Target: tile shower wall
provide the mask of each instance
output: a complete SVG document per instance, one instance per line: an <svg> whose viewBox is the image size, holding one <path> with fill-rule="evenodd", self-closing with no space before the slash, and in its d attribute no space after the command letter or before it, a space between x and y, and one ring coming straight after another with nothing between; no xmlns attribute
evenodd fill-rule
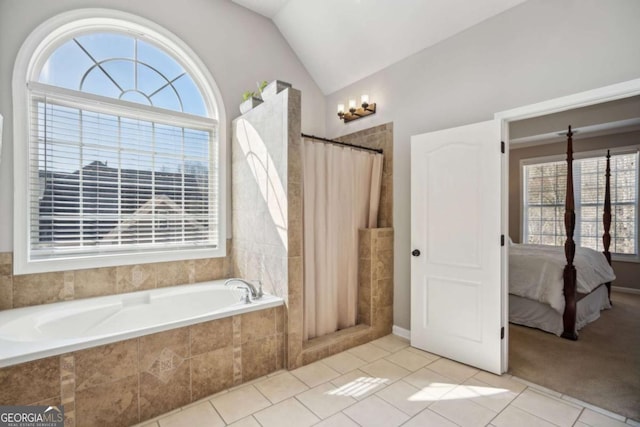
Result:
<svg viewBox="0 0 640 427"><path fill-rule="evenodd" d="M227 257L156 263L80 270L13 276L12 252L0 253L0 310L36 305L83 298L124 293L177 285L187 284L230 277L232 273L231 250L231 240L227 240Z"/></svg>
<svg viewBox="0 0 640 427"><path fill-rule="evenodd" d="M369 148L382 149L384 154L383 167L383 173L380 198L380 205L378 217L378 227L384 228L393 226L393 123L388 123L339 137L335 140Z"/></svg>
<svg viewBox="0 0 640 427"><path fill-rule="evenodd" d="M167 412L225 389L262 376L284 367L284 355L282 343L284 328L284 308L280 306L172 330L4 368L0 368L0 405L36 404L41 405L65 405L65 426L124 426L134 424Z"/></svg>
<svg viewBox="0 0 640 427"><path fill-rule="evenodd" d="M236 275L262 280L267 290L285 299L286 309L286 365L288 369L294 369L317 359L369 341L390 332L392 327L393 279L393 230L389 228L377 229L360 233L366 238L372 253L362 260L361 270L371 269L361 300L360 325L307 342L303 342L303 305L302 194L300 92L289 88L235 120L233 124L232 167L233 230L234 242L234 270ZM384 150L383 176L379 217L379 227L392 227L392 184L393 124L387 124L342 137L343 141Z"/></svg>
<svg viewBox="0 0 640 427"><path fill-rule="evenodd" d="M359 230L359 258L358 262L359 280L358 325L353 327L320 337L303 343L302 358L303 365L368 342L391 332L393 323L393 260L394 256L393 235L393 154L393 123L388 123L336 138L339 141L370 148L382 149L384 154L378 223L379 228ZM290 286L290 293L296 291ZM302 283L299 291L302 293Z"/></svg>
<svg viewBox="0 0 640 427"><path fill-rule="evenodd" d="M283 298L287 307L287 340L279 344L287 345L288 369L301 364L302 333L302 197L300 91L293 89L287 89L233 121L232 163L232 210L234 243L233 254L235 274L250 279L262 279L265 290Z"/></svg>

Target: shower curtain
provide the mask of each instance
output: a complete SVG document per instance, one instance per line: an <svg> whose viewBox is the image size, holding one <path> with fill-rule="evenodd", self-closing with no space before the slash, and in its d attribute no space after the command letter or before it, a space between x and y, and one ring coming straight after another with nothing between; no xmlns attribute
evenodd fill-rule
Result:
<svg viewBox="0 0 640 427"><path fill-rule="evenodd" d="M358 292L358 228L376 228L381 186L383 155L377 153L318 142L303 137L302 146L303 187L304 279L304 340L316 337L355 325L357 320Z"/></svg>

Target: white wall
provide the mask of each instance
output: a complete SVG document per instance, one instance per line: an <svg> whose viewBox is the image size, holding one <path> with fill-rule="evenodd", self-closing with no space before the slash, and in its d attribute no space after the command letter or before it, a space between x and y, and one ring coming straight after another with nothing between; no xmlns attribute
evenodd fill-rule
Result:
<svg viewBox="0 0 640 427"><path fill-rule="evenodd" d="M640 77L640 0L530 0L525 3L480 24L454 37L410 57L326 97L326 128L328 137L335 137L387 122L394 121L394 207L395 247L395 283L394 324L404 328L410 328L410 135L491 119L496 112ZM362 93L369 93L372 101L378 103L377 115L345 125L336 118L337 103L345 103L349 97L357 97Z"/></svg>
<svg viewBox="0 0 640 427"><path fill-rule="evenodd" d="M324 96L272 22L261 16L225 0L0 0L0 114L4 116L4 124L2 152L0 167L0 252L12 251L13 185L13 123L11 91L11 84L14 62L19 49L29 33L41 23L54 15L73 9L94 7L116 9L135 14L158 23L179 37L191 47L209 69L222 93L227 119L227 143L230 144L230 122L239 115L238 105L245 90L256 90L256 81L280 79L292 83L294 87L302 91L302 130L307 133L320 135L324 134Z"/></svg>

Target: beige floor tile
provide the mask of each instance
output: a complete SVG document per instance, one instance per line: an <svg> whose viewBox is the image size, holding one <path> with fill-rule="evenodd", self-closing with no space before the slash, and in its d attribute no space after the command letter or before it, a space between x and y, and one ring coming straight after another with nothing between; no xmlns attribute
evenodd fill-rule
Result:
<svg viewBox="0 0 640 427"><path fill-rule="evenodd" d="M409 419L407 415L398 409L376 396L371 396L344 410L345 414L362 426L373 427L391 427L400 425Z"/></svg>
<svg viewBox="0 0 640 427"><path fill-rule="evenodd" d="M421 390L403 381L397 381L375 394L410 416L414 416L425 409L429 405L434 402L427 396L423 396Z"/></svg>
<svg viewBox="0 0 640 427"><path fill-rule="evenodd" d="M315 425L315 427L360 427L358 424L342 413L340 412L325 420Z"/></svg>
<svg viewBox="0 0 640 427"><path fill-rule="evenodd" d="M626 419L626 417L604 409L588 403L571 397L566 395L562 395L562 400L584 408L593 411L606 417L614 419L624 423Z"/></svg>
<svg viewBox="0 0 640 427"><path fill-rule="evenodd" d="M252 416L247 417L228 425L227 427L261 427L257 420Z"/></svg>
<svg viewBox="0 0 640 427"><path fill-rule="evenodd" d="M525 411L513 406L509 406L496 417L492 420L492 424L497 427L512 427L516 426L537 427L554 427L554 425Z"/></svg>
<svg viewBox="0 0 640 427"><path fill-rule="evenodd" d="M324 363L333 369L343 374L359 368L367 364L368 362L352 354L347 351L340 353L322 360L323 364Z"/></svg>
<svg viewBox="0 0 640 427"><path fill-rule="evenodd" d="M432 404L429 409L439 414L463 427L467 427L484 426L492 420L498 413L486 408L468 399L459 399L454 396L449 400L449 393L442 399Z"/></svg>
<svg viewBox="0 0 640 427"><path fill-rule="evenodd" d="M495 412L499 412L512 402L519 394L505 388L497 387L489 385L477 380L473 377L447 394L445 398L449 399L453 397L468 399Z"/></svg>
<svg viewBox="0 0 640 427"><path fill-rule="evenodd" d="M379 347L369 343L362 345L353 348L347 351L359 358L364 360L370 363L381 358L388 356L391 353Z"/></svg>
<svg viewBox="0 0 640 427"><path fill-rule="evenodd" d="M382 337L371 342L371 344L375 345L389 352L395 352L409 346L409 342L407 339L396 336L396 335L391 334L386 336Z"/></svg>
<svg viewBox="0 0 640 427"><path fill-rule="evenodd" d="M426 409L418 414L406 423L401 426L403 427L458 427L455 423L428 409Z"/></svg>
<svg viewBox="0 0 640 427"><path fill-rule="evenodd" d="M623 422L594 411L590 409L585 409L581 414L578 420L592 427L628 427L628 425Z"/></svg>
<svg viewBox="0 0 640 427"><path fill-rule="evenodd" d="M428 365L429 369L454 380L460 383L477 374L480 370L468 366L445 358L442 358Z"/></svg>
<svg viewBox="0 0 640 427"><path fill-rule="evenodd" d="M225 424L213 407L209 401L206 401L165 417L159 420L160 427L172 427L195 426L225 427Z"/></svg>
<svg viewBox="0 0 640 427"><path fill-rule="evenodd" d="M394 382L410 374L410 371L384 359L380 359L359 369L373 377L389 379L388 383Z"/></svg>
<svg viewBox="0 0 640 427"><path fill-rule="evenodd" d="M523 392L513 401L512 405L546 420L561 427L572 426L580 414L582 408L567 402L564 402L554 397L545 395L531 389L528 389Z"/></svg>
<svg viewBox="0 0 640 427"><path fill-rule="evenodd" d="M422 354L408 350L410 349L403 349L386 357L385 359L411 371L415 371L437 360L438 357L425 352L421 352Z"/></svg>
<svg viewBox="0 0 640 427"><path fill-rule="evenodd" d="M299 394L295 397L315 414L322 419L327 418L357 402L357 400L350 396L341 394L339 388L329 383L325 383L305 392Z"/></svg>
<svg viewBox="0 0 640 427"><path fill-rule="evenodd" d="M509 375L497 376L408 346L408 341L394 336L388 336L368 344L363 345L290 372L283 370L208 397L208 401L195 402L157 418L143 422L138 427L203 426L224 426L225 422L234 427L307 426L313 425L321 427L396 426L401 424L406 427L440 426L537 427L640 427L638 423L615 414Z"/></svg>
<svg viewBox="0 0 640 427"><path fill-rule="evenodd" d="M427 368L423 368L402 379L406 382L421 390L423 398L429 398L434 401L437 400L447 393L454 389L458 384L458 383L449 378L443 376Z"/></svg>
<svg viewBox="0 0 640 427"><path fill-rule="evenodd" d="M360 370L354 370L331 381L331 383L337 388L335 393L341 395L350 396L358 400L361 400L383 389L390 382L386 379L373 377Z"/></svg>
<svg viewBox="0 0 640 427"><path fill-rule="evenodd" d="M250 385L245 387L239 388L214 398L211 401L226 423L231 423L246 417L262 409L270 406L271 404L255 387Z"/></svg>
<svg viewBox="0 0 640 427"><path fill-rule="evenodd" d="M542 386L512 375L512 379L515 381L522 383L526 385L530 388L548 395L554 396L558 398L562 398L562 393L558 392Z"/></svg>
<svg viewBox="0 0 640 427"><path fill-rule="evenodd" d="M424 356L429 358L433 358L435 360L440 359L441 357L435 354L413 347L412 348L411 346L406 348L407 351Z"/></svg>
<svg viewBox="0 0 640 427"><path fill-rule="evenodd" d="M510 375L504 374L500 376L484 371L479 371L473 378L486 384L497 387L507 389L517 394L521 393L527 386L520 382L513 379Z"/></svg>
<svg viewBox="0 0 640 427"><path fill-rule="evenodd" d="M321 384L336 378L340 376L340 373L321 362L315 362L292 371L290 372L309 387L314 387Z"/></svg>
<svg viewBox="0 0 640 427"><path fill-rule="evenodd" d="M294 398L291 398L255 413L254 416L261 426L266 427L276 427L289 426L304 427L313 425L321 420Z"/></svg>
<svg viewBox="0 0 640 427"><path fill-rule="evenodd" d="M255 384L254 386L273 403L277 403L309 389L306 385L293 375L287 372L275 376L267 378L262 381Z"/></svg>

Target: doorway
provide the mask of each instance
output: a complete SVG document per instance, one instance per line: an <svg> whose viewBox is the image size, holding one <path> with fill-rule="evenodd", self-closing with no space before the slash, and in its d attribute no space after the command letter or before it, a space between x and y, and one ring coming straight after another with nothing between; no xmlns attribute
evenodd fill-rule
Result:
<svg viewBox="0 0 640 427"><path fill-rule="evenodd" d="M509 133L510 123L533 118L631 97L640 94L640 79L630 81L514 109L494 114L494 126L501 128L502 140L505 144L500 166L501 172L499 193L501 198L500 227L503 237L509 235ZM508 326L508 279L509 275L508 260L509 247L506 245L501 251L499 264L500 272L500 292L493 297L500 300L500 309L502 332L497 339L491 339L494 350L499 348L499 358L500 372L506 372L508 368L509 341ZM418 329L426 330L438 322L425 321L425 316L421 309L425 309L428 305L417 307L416 300L425 303L425 298L419 299L415 297L427 294L420 289L428 285L428 278L414 275L414 267L423 262L414 257L412 261L412 336L418 334ZM412 137L412 148L422 141L428 141L439 135L448 135L449 129ZM416 240L413 244L415 254L415 246L421 245L424 247L429 245L428 240L414 233L414 222L412 213L412 238ZM479 311L498 305L496 300L492 304L479 306ZM452 304L448 307L454 316L456 307ZM439 288L445 292L454 292L454 290L443 287ZM419 347L432 352L428 345ZM412 189L420 183L414 183L412 178ZM451 302L455 296L449 295ZM501 328L493 328L495 333ZM451 335L455 335L455 331L449 331ZM412 211L414 210L412 193ZM465 361L473 366L473 362ZM441 334L448 334L444 330ZM455 353L454 346L451 351Z"/></svg>

